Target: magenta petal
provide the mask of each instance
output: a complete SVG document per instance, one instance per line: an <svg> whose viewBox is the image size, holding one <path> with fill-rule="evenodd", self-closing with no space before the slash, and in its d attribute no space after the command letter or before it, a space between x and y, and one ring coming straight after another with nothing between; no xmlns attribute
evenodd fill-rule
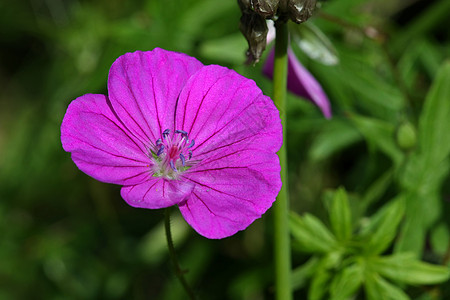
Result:
<svg viewBox="0 0 450 300"><path fill-rule="evenodd" d="M135 184L143 182L149 176L148 167L149 161L144 152L144 146L133 140L129 133L117 119L109 107L109 102L106 96L95 94L87 94L72 101L67 110L61 126L61 139L64 150L72 153L72 158L79 169L98 180L110 183L121 184Z"/></svg>
<svg viewBox="0 0 450 300"><path fill-rule="evenodd" d="M191 77L181 95L177 106L176 125L186 131L195 141L195 145L192 149L198 163L183 175L186 180L196 184L196 188L187 200L179 205L181 212L189 224L201 234L209 238L224 238L244 229L263 214L272 204L281 187L279 160L276 154L282 143L282 128L278 112L270 98L264 96L252 80L247 79L233 71L219 66L206 66Z"/></svg>
<svg viewBox="0 0 450 300"><path fill-rule="evenodd" d="M205 156L210 158L217 150L220 154L224 151L233 152L236 147L241 149L255 145L257 149L276 152L282 145L282 129L278 111L269 97L264 96L253 80L248 79L229 69L215 65L211 65L203 68L191 77L181 95L177 106L176 117L176 127L188 131L190 138L195 140L194 151L197 159L201 159Z"/></svg>
<svg viewBox="0 0 450 300"><path fill-rule="evenodd" d="M287 87L289 91L314 103L322 112L327 119L332 117L329 100L321 86L309 71L302 65L290 47L288 50L288 78ZM273 48L267 59L262 72L269 78L273 78L274 49Z"/></svg>
<svg viewBox="0 0 450 300"><path fill-rule="evenodd" d="M120 119L136 137L143 141L150 141L155 142L166 128L172 128L174 107L180 92L190 76L203 66L199 61L182 53L177 53L157 48L152 51L128 53L118 58L111 67L108 80L108 92L112 106Z"/></svg>
<svg viewBox="0 0 450 300"><path fill-rule="evenodd" d="M153 178L139 185L125 186L121 189L121 196L131 206L142 208L155 209L168 207L179 203L186 199L191 193L194 187L194 183L178 180L168 180L160 178Z"/></svg>
<svg viewBox="0 0 450 300"><path fill-rule="evenodd" d="M279 160L275 153L261 151L256 153L253 149L245 149L237 152L224 155L203 165L187 175L188 179L196 184L196 188L187 201L179 205L180 210L188 223L198 232L208 238L224 238L248 227L255 219L260 218L273 203L281 187Z"/></svg>

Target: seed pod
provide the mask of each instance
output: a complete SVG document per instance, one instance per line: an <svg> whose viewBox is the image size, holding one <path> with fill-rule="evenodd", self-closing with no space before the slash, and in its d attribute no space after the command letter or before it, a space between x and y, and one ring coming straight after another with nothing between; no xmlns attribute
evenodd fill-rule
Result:
<svg viewBox="0 0 450 300"><path fill-rule="evenodd" d="M273 18L276 14L279 2L279 0L251 0L252 7L255 12L261 16L267 19L268 18Z"/></svg>
<svg viewBox="0 0 450 300"><path fill-rule="evenodd" d="M238 4L243 14L245 13L249 14L252 13L253 9L252 7L251 0L238 0Z"/></svg>
<svg viewBox="0 0 450 300"><path fill-rule="evenodd" d="M288 15L291 20L297 23L302 23L308 20L312 15L316 6L316 0L286 0L288 1L287 5Z"/></svg>
<svg viewBox="0 0 450 300"><path fill-rule="evenodd" d="M247 53L248 63L257 63L259 60L266 46L266 39L268 31L267 25L265 19L261 16L255 13L250 14L246 13L243 13L240 20L240 29L243 34L247 40L249 47Z"/></svg>
<svg viewBox="0 0 450 300"><path fill-rule="evenodd" d="M240 21L240 29L247 40L249 47L247 53L248 63L257 63L259 60L266 46L266 39L268 31L266 21L266 19L274 19L280 22L284 22L290 19L297 23L301 23L310 18L314 10L316 4L316 0L237 0L242 13Z"/></svg>

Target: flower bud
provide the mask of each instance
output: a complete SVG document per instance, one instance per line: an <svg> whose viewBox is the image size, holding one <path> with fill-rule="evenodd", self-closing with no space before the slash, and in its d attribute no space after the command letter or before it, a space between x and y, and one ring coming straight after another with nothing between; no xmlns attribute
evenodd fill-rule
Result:
<svg viewBox="0 0 450 300"><path fill-rule="evenodd" d="M243 13L240 22L240 29L243 34L247 40L249 47L247 54L248 62L253 63L257 63L259 60L266 46L266 39L268 30L265 18L257 14L253 13Z"/></svg>
<svg viewBox="0 0 450 300"><path fill-rule="evenodd" d="M402 122L404 123L400 124L396 131L396 142L400 149L404 151L408 151L413 149L416 145L417 141L416 129L415 128L410 122Z"/></svg>
<svg viewBox="0 0 450 300"><path fill-rule="evenodd" d="M291 20L296 23L302 23L308 20L312 15L316 6L316 0L288 0L287 7L288 11L288 15Z"/></svg>
<svg viewBox="0 0 450 300"><path fill-rule="evenodd" d="M266 38L268 30L266 23L266 19L272 19L284 22L288 20L289 18L296 23L300 23L304 22L310 18L316 6L316 0L237 0L242 13L240 21L240 29L246 38L249 45L249 49L247 53L248 62L253 63L258 62L266 45Z"/></svg>
<svg viewBox="0 0 450 300"><path fill-rule="evenodd" d="M253 9L252 7L251 0L238 0L238 4L243 14L245 13L249 14L252 13Z"/></svg>
<svg viewBox="0 0 450 300"><path fill-rule="evenodd" d="M279 2L279 0L254 0L250 2L253 4L253 9L256 13L265 18L273 18L276 14Z"/></svg>

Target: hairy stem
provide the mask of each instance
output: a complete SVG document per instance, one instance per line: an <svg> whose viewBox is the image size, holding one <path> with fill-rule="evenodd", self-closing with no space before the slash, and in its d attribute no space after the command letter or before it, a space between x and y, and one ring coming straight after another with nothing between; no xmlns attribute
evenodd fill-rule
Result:
<svg viewBox="0 0 450 300"><path fill-rule="evenodd" d="M292 300L291 273L291 260L290 237L288 219L289 206L287 168L286 137L286 104L287 82L287 66L288 58L287 54L288 42L288 29L285 20L278 20L275 24L276 30L275 53L273 80L273 99L275 104L279 110L283 129L283 144L278 153L281 167L281 179L283 184L273 208L274 220L274 242L276 298L278 300Z"/></svg>
<svg viewBox="0 0 450 300"><path fill-rule="evenodd" d="M194 293L188 284L184 276L184 272L183 271L180 267L177 258L172 238L170 223L170 207L169 207L165 209L165 229L167 242L169 251L169 255L172 262L174 268L175 274L185 290L189 297L189 299L193 300L197 299Z"/></svg>

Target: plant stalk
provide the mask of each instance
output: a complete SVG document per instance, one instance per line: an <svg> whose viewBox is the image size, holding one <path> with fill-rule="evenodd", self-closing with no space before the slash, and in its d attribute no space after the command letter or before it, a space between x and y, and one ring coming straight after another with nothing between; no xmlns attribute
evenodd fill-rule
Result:
<svg viewBox="0 0 450 300"><path fill-rule="evenodd" d="M288 46L288 32L287 23L283 20L279 19L275 24L276 30L275 53L273 80L273 101L280 112L280 116L283 129L283 144L278 154L280 160L282 187L273 208L274 220L274 242L276 298L278 300L292 300L291 271L291 255L289 225L288 221L289 217L289 206L288 187L287 164L286 141L286 106L288 58L287 52Z"/></svg>
<svg viewBox="0 0 450 300"><path fill-rule="evenodd" d="M172 238L170 223L170 207L165 209L165 230L169 253L170 258L173 265L174 271L176 276L191 300L195 300L196 296L188 284L184 276L184 271L180 267L177 258Z"/></svg>

